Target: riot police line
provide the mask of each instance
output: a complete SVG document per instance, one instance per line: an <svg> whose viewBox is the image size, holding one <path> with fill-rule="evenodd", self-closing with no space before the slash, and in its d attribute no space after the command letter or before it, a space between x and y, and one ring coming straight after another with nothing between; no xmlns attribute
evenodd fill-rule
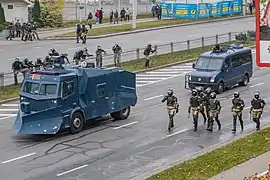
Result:
<svg viewBox="0 0 270 180"><path fill-rule="evenodd" d="M16 37L21 38L22 41L33 41L35 39L39 40L39 37L37 31L36 33L37 28L36 23L32 24L28 22L29 23L23 23L21 24L18 19L18 21L14 24L13 22L10 22L7 28L8 32L8 36L6 38L7 40L11 40Z"/></svg>
<svg viewBox="0 0 270 180"><path fill-rule="evenodd" d="M50 49L50 50L47 56L46 56L43 61L42 58L37 58L35 62L31 61L27 58L23 59L22 61L18 58L16 58L14 62L12 64L12 68L14 76L14 84L18 84L18 74L21 72L24 78L26 74L32 73L34 71L49 68L55 67L56 66L67 67L69 68L74 66L79 67L79 66L84 67L89 67L93 68L98 67L102 67L102 53L105 52L100 46L98 46L97 51L98 56L96 58L96 63L93 61L94 57L94 55L88 53L88 49L87 48L81 49L75 52L73 56L73 61L71 62L69 61L68 56L67 54L62 54L58 53L55 49Z"/></svg>
<svg viewBox="0 0 270 180"><path fill-rule="evenodd" d="M204 90L202 87L197 87L192 90L192 95L189 100L188 115L188 119L192 114L193 122L193 131L198 131L198 124L199 114L203 114L202 115L204 119L204 125L207 121L207 126L206 130L213 133L214 120L217 124L217 129L221 130L222 125L219 118L221 111L222 107L220 101L217 99L215 91L214 93L210 87L209 87ZM244 129L243 114L242 115L245 105L245 104L239 93L235 92L231 101L232 105L231 109L232 117L232 132L235 133L236 131L237 119L239 122L241 131L245 130ZM264 99L260 98L260 93L255 91L254 96L250 103L251 105L249 112L250 114L250 119L254 121L256 125L256 131L260 130L260 122L263 111L266 104ZM169 117L168 131L170 132L174 126L174 116L179 112L179 106L177 98L174 94L173 90L169 89L166 96L162 99L162 103L166 101L167 103L167 109Z"/></svg>

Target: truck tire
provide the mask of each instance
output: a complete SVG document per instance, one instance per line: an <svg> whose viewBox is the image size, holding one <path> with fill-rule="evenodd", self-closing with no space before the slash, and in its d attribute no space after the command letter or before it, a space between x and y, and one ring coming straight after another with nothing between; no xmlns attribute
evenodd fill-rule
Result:
<svg viewBox="0 0 270 180"><path fill-rule="evenodd" d="M224 85L221 81L218 85L217 90L217 94L222 94L224 91L225 90Z"/></svg>
<svg viewBox="0 0 270 180"><path fill-rule="evenodd" d="M83 130L84 124L84 120L83 115L79 112L77 112L73 114L72 118L69 123L70 127L69 130L71 134L75 134L81 132Z"/></svg>
<svg viewBox="0 0 270 180"><path fill-rule="evenodd" d="M249 76L247 75L246 74L243 81L238 84L241 86L247 86L249 82Z"/></svg>
<svg viewBox="0 0 270 180"><path fill-rule="evenodd" d="M123 109L120 111L114 112L110 114L113 119L116 120L123 120L128 118L130 113L130 107Z"/></svg>

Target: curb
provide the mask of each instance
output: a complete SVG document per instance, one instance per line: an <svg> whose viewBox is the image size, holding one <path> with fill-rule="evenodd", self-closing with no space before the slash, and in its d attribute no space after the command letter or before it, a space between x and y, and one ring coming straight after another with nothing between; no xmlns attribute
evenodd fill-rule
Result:
<svg viewBox="0 0 270 180"><path fill-rule="evenodd" d="M150 68L148 69L144 69L136 71L133 72L135 73L141 73L145 72L159 69L168 67L172 66L186 63L195 61L197 59L195 58L191 59L190 59L177 62L172 63L159 66ZM18 97L14 97L16 98L12 98L5 100L0 101L0 104L6 103L17 100L20 98ZM251 46L247 46L250 48L253 48L257 46L255 45Z"/></svg>
<svg viewBox="0 0 270 180"><path fill-rule="evenodd" d="M233 20L250 18L251 17L256 17L253 15L247 15L245 16L240 16L223 18L210 20L207 20L196 22L187 23L179 24L172 25L159 27L153 28L149 28L138 30L131 31L125 32L116 33L108 34L104 35L87 37L87 39L98 39L110 37L117 36L125 35L130 34L134 34L144 32L159 30L172 28L179 27L194 25L211 23L220 21L224 21ZM47 37L40 39L43 40L74 40L77 38L72 36L63 37L57 36L56 36L54 37Z"/></svg>

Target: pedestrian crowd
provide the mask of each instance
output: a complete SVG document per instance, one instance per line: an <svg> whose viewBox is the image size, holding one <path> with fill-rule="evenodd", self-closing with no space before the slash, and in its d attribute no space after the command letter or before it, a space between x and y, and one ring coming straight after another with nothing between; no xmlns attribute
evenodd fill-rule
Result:
<svg viewBox="0 0 270 180"><path fill-rule="evenodd" d="M11 40L15 38L21 38L22 41L33 41L35 39L39 39L37 32L36 33L37 27L35 23L26 22L28 23L23 22L23 23L18 20L17 19L16 23L12 22L9 23L7 30L8 30L8 34L6 38L7 40Z"/></svg>
<svg viewBox="0 0 270 180"><path fill-rule="evenodd" d="M257 173L256 173L250 177L244 177L244 179L242 180L270 180L270 163L268 166L268 171L262 175L260 175Z"/></svg>

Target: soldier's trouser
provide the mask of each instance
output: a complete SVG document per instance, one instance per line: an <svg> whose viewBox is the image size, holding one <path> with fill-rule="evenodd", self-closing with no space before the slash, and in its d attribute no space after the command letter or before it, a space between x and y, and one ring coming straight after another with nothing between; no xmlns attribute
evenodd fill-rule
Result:
<svg viewBox="0 0 270 180"><path fill-rule="evenodd" d="M78 44L81 36L81 35L77 33L76 36L77 42Z"/></svg>
<svg viewBox="0 0 270 180"><path fill-rule="evenodd" d="M241 129L242 131L244 129L242 115L242 111L240 110L235 109L232 111L233 119L233 129L231 130L236 131L236 128L237 116L240 123Z"/></svg>
<svg viewBox="0 0 270 180"><path fill-rule="evenodd" d="M116 53L115 55L114 53L114 62L115 66L120 66L120 54Z"/></svg>
<svg viewBox="0 0 270 180"><path fill-rule="evenodd" d="M201 115L203 116L204 122L205 124L207 120L205 112L205 108L203 106L200 110Z"/></svg>
<svg viewBox="0 0 270 180"><path fill-rule="evenodd" d="M256 124L256 129L259 130L260 128L260 120L263 110L261 109L252 109L252 118L253 120Z"/></svg>
<svg viewBox="0 0 270 180"><path fill-rule="evenodd" d="M96 67L102 67L102 57L98 56L97 58L96 56Z"/></svg>
<svg viewBox="0 0 270 180"><path fill-rule="evenodd" d="M174 127L174 119L173 119L176 113L176 111L175 107L171 106L167 106L168 116L169 114L169 120L168 129L170 132L170 129Z"/></svg>
<svg viewBox="0 0 270 180"><path fill-rule="evenodd" d="M216 110L210 110L209 113L208 127L207 129L212 131L213 127L214 121L215 120L218 126L219 131L221 128L221 124L219 120L218 111Z"/></svg>
<svg viewBox="0 0 270 180"><path fill-rule="evenodd" d="M17 76L19 72L19 71L14 70L13 72L14 76L14 85L17 85L18 84L18 80Z"/></svg>
<svg viewBox="0 0 270 180"><path fill-rule="evenodd" d="M192 107L191 109L193 118L194 129L196 132L198 125L198 114L200 110L199 108Z"/></svg>
<svg viewBox="0 0 270 180"><path fill-rule="evenodd" d="M150 66L150 59L149 55L145 55L145 68L149 68Z"/></svg>
<svg viewBox="0 0 270 180"><path fill-rule="evenodd" d="M86 34L84 33L82 33L80 37L82 41L83 44L87 43L86 42Z"/></svg>

